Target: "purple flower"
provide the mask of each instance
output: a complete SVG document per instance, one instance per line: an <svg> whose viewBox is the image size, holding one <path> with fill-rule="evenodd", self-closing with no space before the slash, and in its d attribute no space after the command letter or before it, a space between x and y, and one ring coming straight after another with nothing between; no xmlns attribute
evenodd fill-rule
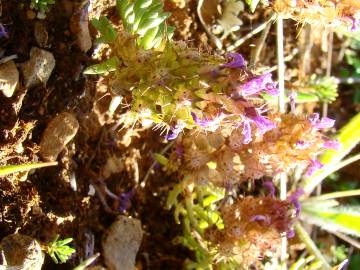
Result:
<svg viewBox="0 0 360 270"><path fill-rule="evenodd" d="M171 128L170 131L165 138L168 140L173 140L177 138L180 132L182 132L185 127L185 124L176 124L175 127Z"/></svg>
<svg viewBox="0 0 360 270"><path fill-rule="evenodd" d="M295 231L293 229L289 229L291 230L287 231L287 238L293 238L295 235Z"/></svg>
<svg viewBox="0 0 360 270"><path fill-rule="evenodd" d="M338 140L336 138L335 140L331 140L325 141L323 146L326 148L337 150L339 150L340 146L340 144Z"/></svg>
<svg viewBox="0 0 360 270"><path fill-rule="evenodd" d="M276 127L274 123L273 123L269 120L264 117L259 115L253 118L252 119L258 128L261 134L263 134L270 130L275 128Z"/></svg>
<svg viewBox="0 0 360 270"><path fill-rule="evenodd" d="M298 189L288 197L288 200L294 205L295 209L295 216L298 217L300 213L301 209L301 205L299 199L304 193L305 193L303 189Z"/></svg>
<svg viewBox="0 0 360 270"><path fill-rule="evenodd" d="M295 145L296 145L296 148L301 149L305 149L309 147L310 145L309 143L304 141L305 140L298 140Z"/></svg>
<svg viewBox="0 0 360 270"><path fill-rule="evenodd" d="M228 58L232 58L233 59L229 62L225 64L221 65L221 67L226 68L245 68L246 66L246 62L241 54L235 53L228 53L226 57Z"/></svg>
<svg viewBox="0 0 360 270"><path fill-rule="evenodd" d="M131 200L135 193L135 188L133 188L128 192L124 192L120 194L119 199L120 202L119 209L120 212L124 212L129 209L129 208L131 204Z"/></svg>
<svg viewBox="0 0 360 270"><path fill-rule="evenodd" d="M291 111L293 113L295 113L296 109L296 101L297 93L295 92L293 90L289 96Z"/></svg>
<svg viewBox="0 0 360 270"><path fill-rule="evenodd" d="M272 95L278 95L279 91L276 86L276 84L272 79L272 75L271 73L268 73L255 77L244 84L242 84L239 88L243 96L247 96L257 94L262 91L265 91L267 94Z"/></svg>
<svg viewBox="0 0 360 270"><path fill-rule="evenodd" d="M263 222L267 225L270 225L271 221L270 217L269 216L259 215L255 215L251 217L250 220L251 222L260 221L265 221Z"/></svg>
<svg viewBox="0 0 360 270"><path fill-rule="evenodd" d="M276 127L274 123L262 116L258 113L255 107L249 107L245 109L245 113L246 117L247 117L254 122L259 130L260 133L263 134L268 131Z"/></svg>
<svg viewBox="0 0 360 270"><path fill-rule="evenodd" d="M322 168L323 166L324 165L319 162L321 161L315 160L310 160L310 165L307 170L305 174L306 176L310 176L316 171Z"/></svg>
<svg viewBox="0 0 360 270"><path fill-rule="evenodd" d="M267 188L270 192L270 194L274 199L275 195L275 189L274 185L272 181L266 181L263 183L263 187Z"/></svg>
<svg viewBox="0 0 360 270"><path fill-rule="evenodd" d="M7 38L9 37L6 27L2 24L0 22L0 38Z"/></svg>
<svg viewBox="0 0 360 270"><path fill-rule="evenodd" d="M318 113L312 113L308 118L308 119L313 127L319 129L325 129L330 128L334 126L335 120L331 119L327 117L323 117L320 121L319 117L320 118Z"/></svg>
<svg viewBox="0 0 360 270"><path fill-rule="evenodd" d="M215 131L218 127L221 121L224 117L226 115L222 114L221 114L213 119L209 119L205 118L201 119L193 112L191 112L191 115L195 123L201 127L205 128L209 128L211 130Z"/></svg>
<svg viewBox="0 0 360 270"><path fill-rule="evenodd" d="M249 122L250 121L244 121L243 124L243 128L242 132L243 138L243 144L247 144L250 143L251 139L251 126Z"/></svg>

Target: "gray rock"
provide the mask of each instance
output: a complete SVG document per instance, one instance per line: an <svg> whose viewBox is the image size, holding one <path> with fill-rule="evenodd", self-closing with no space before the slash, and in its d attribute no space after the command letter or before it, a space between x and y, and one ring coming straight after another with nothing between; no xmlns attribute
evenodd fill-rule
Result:
<svg viewBox="0 0 360 270"><path fill-rule="evenodd" d="M0 91L7 97L11 97L15 91L16 88L18 84L19 78L19 73L15 64L12 60L7 62L0 65Z"/></svg>
<svg viewBox="0 0 360 270"><path fill-rule="evenodd" d="M29 88L43 84L45 86L55 66L55 59L52 53L42 49L36 48L38 47L33 47L30 52L30 59L26 62L21 65L21 69L23 74L25 86Z"/></svg>
<svg viewBox="0 0 360 270"><path fill-rule="evenodd" d="M4 265L9 266L16 266L21 270L41 270L44 260L44 253L42 252L40 244L34 239L28 236L19 234L13 234L7 236L3 238L0 244L0 257L2 260ZM11 267L8 268L11 269Z"/></svg>
<svg viewBox="0 0 360 270"><path fill-rule="evenodd" d="M108 270L135 270L135 263L136 255L140 246L142 239L143 233L140 221L136 219L125 217L127 216L118 216L116 220L110 227L103 237L102 242L103 256Z"/></svg>
<svg viewBox="0 0 360 270"><path fill-rule="evenodd" d="M70 29L72 33L76 36L76 42L80 49L84 52L86 52L91 48L92 44L91 38L89 30L89 21L87 7L86 5L72 15L70 22Z"/></svg>
<svg viewBox="0 0 360 270"><path fill-rule="evenodd" d="M56 160L58 155L72 139L73 139L77 132L79 127L79 123L74 115L68 112L63 112L58 115L52 119L45 130L40 143L40 155L44 160L48 161L52 161Z"/></svg>

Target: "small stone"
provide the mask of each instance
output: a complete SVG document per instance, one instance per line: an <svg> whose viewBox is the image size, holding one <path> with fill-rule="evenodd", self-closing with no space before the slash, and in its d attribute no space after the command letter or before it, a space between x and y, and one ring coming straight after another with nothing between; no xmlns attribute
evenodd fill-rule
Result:
<svg viewBox="0 0 360 270"><path fill-rule="evenodd" d="M39 47L45 47L48 41L48 33L45 27L41 22L37 21L36 20L34 27L34 33L35 39Z"/></svg>
<svg viewBox="0 0 360 270"><path fill-rule="evenodd" d="M45 50L37 48L38 47L33 47L30 52L30 59L26 62L21 65L22 73L23 71L24 82L25 86L29 88L43 84L45 86L55 66L55 60L53 54Z"/></svg>
<svg viewBox="0 0 360 270"><path fill-rule="evenodd" d="M92 45L91 38L89 30L89 24L88 11L87 6L85 6L77 12L71 17L70 24L70 29L72 33L72 34L76 36L76 42L79 47L83 52L87 52L91 47Z"/></svg>
<svg viewBox="0 0 360 270"><path fill-rule="evenodd" d="M15 269L26 270L41 270L42 266L44 262L44 255L42 251L39 243L34 239L28 236L19 234L13 234L5 237L0 243L0 261L2 261L2 265L10 266L14 266L21 267Z"/></svg>
<svg viewBox="0 0 360 270"><path fill-rule="evenodd" d="M124 216L118 216L116 220L110 227L104 236L102 240L102 245L103 253L105 264L109 270L135 270L135 263L136 255L140 246L142 239L143 233L140 221L136 219L131 218Z"/></svg>
<svg viewBox="0 0 360 270"><path fill-rule="evenodd" d="M18 84L19 78L19 73L15 64L13 61L10 61L0 65L0 91L7 97L11 97L13 94Z"/></svg>
<svg viewBox="0 0 360 270"><path fill-rule="evenodd" d="M77 132L79 127L79 123L74 115L68 112L61 113L51 120L44 132L43 136L40 143L40 155L44 160L48 161L52 161L56 160L59 154L65 147L75 136Z"/></svg>

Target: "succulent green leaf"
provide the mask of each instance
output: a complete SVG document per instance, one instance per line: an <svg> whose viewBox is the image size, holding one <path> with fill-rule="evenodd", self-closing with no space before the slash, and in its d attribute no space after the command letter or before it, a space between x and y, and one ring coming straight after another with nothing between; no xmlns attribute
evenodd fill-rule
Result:
<svg viewBox="0 0 360 270"><path fill-rule="evenodd" d="M97 40L97 42L104 42L109 43L114 42L117 36L117 33L110 22L105 16L102 16L98 19L93 19L91 20L91 24L99 31L101 35Z"/></svg>
<svg viewBox="0 0 360 270"><path fill-rule="evenodd" d="M84 74L92 75L101 74L108 74L108 73L116 70L120 63L120 60L118 59L119 58L115 56L101 63L93 65L85 69Z"/></svg>
<svg viewBox="0 0 360 270"><path fill-rule="evenodd" d="M154 154L154 159L160 164L164 166L168 164L168 160L164 155L157 153Z"/></svg>

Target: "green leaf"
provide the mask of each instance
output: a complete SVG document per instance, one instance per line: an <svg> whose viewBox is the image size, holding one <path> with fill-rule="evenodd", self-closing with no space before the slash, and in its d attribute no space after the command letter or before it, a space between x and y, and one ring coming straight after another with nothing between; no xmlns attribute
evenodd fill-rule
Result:
<svg viewBox="0 0 360 270"><path fill-rule="evenodd" d="M154 159L160 164L164 166L168 164L168 160L165 156L158 153L155 153L154 155Z"/></svg>
<svg viewBox="0 0 360 270"><path fill-rule="evenodd" d="M105 16L102 16L98 19L93 19L91 20L91 24L100 32L101 36L96 40L99 42L111 43L114 42L117 36L117 33L110 22Z"/></svg>
<svg viewBox="0 0 360 270"><path fill-rule="evenodd" d="M254 12L256 8L260 1L261 0L245 0L248 5L249 5L251 12Z"/></svg>
<svg viewBox="0 0 360 270"><path fill-rule="evenodd" d="M58 164L57 162L45 162L41 163L42 162L38 163L23 164L17 165L9 165L1 167L0 168L0 177L3 176L13 173L21 172L25 171L29 171L33 169L46 167L50 166L54 166Z"/></svg>
<svg viewBox="0 0 360 270"><path fill-rule="evenodd" d="M86 74L90 75L99 74L107 74L110 72L111 72L115 71L120 64L121 63L118 57L114 56L109 59L101 63L93 65L85 69L83 73Z"/></svg>
<svg viewBox="0 0 360 270"><path fill-rule="evenodd" d="M314 204L309 207L303 207L301 215L302 219L311 224L319 225L322 228L331 232L341 232L347 234L354 235L358 237L360 236L360 206L342 206L326 208L318 207Z"/></svg>

